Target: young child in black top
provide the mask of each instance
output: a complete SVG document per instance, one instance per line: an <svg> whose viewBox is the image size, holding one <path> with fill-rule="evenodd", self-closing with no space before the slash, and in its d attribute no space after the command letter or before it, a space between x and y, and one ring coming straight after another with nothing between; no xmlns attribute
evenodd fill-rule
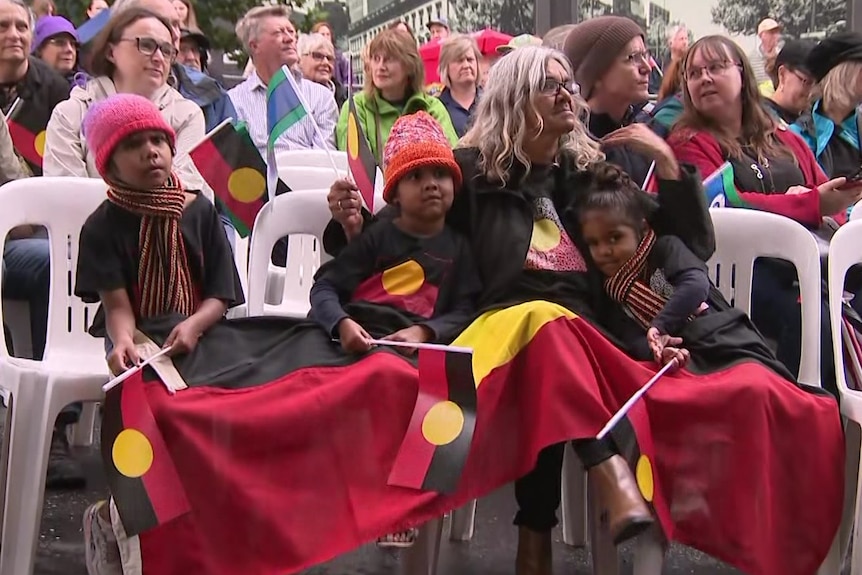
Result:
<svg viewBox="0 0 862 575"><path fill-rule="evenodd" d="M311 294L311 317L333 336L339 338L346 352L364 352L370 350L372 337L408 342L449 342L457 336L475 312L475 302L480 286L467 241L445 225L446 214L461 183L461 172L439 124L425 112L400 117L392 128L384 150L384 200L400 208L397 218L377 222L317 272ZM410 324L392 333L380 333L392 326L385 308L394 308ZM351 184L337 181L333 187Z"/></svg>
<svg viewBox="0 0 862 575"><path fill-rule="evenodd" d="M706 264L698 258L675 236L657 237L647 222L648 209L639 190L624 173L610 163L595 167L593 183L579 203L579 217L582 235L595 265L605 277L604 287L611 298L622 306L625 312L646 330L646 342L653 357L660 365L677 359L681 367L689 360L689 350L678 348L683 340L678 335L689 320L708 309L706 302L711 289Z"/></svg>
<svg viewBox="0 0 862 575"><path fill-rule="evenodd" d="M165 343L173 355L191 352L201 335L224 315L227 308L243 302L242 291L230 248L213 204L203 196L184 191L172 168L176 135L150 100L131 94L117 94L90 107L83 126L87 145L94 151L98 171L108 186L107 199L84 223L80 238L75 293L86 302L102 302L92 333L107 336L108 361L111 372L118 374L139 361L133 338L138 321L146 318L173 313L187 316L170 334Z"/></svg>

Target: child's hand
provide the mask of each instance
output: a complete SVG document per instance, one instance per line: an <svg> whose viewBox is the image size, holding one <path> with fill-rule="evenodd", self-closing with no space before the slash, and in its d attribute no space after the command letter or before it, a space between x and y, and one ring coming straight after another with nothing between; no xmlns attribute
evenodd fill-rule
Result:
<svg viewBox="0 0 862 575"><path fill-rule="evenodd" d="M349 353L363 353L368 352L371 348L369 341L371 337L364 328L352 319L346 318L340 322L338 326L339 336L343 350Z"/></svg>
<svg viewBox="0 0 862 575"><path fill-rule="evenodd" d="M361 233L363 221L361 213L362 200L357 187L352 181L345 179L339 179L333 183L327 197L332 217L343 226L349 238Z"/></svg>
<svg viewBox="0 0 862 575"><path fill-rule="evenodd" d="M113 343L115 344L107 359L109 368L111 372L114 376L118 376L130 368L140 363L140 357L134 344L131 339L127 339Z"/></svg>
<svg viewBox="0 0 862 575"><path fill-rule="evenodd" d="M402 329L383 338L385 340L409 343L423 343L428 341L433 337L433 333L427 327L420 325L415 325L408 328ZM415 353L416 348L398 347L397 350L404 355L411 355Z"/></svg>
<svg viewBox="0 0 862 575"><path fill-rule="evenodd" d="M652 327L647 330L647 342L656 362L662 365L666 362L663 361L663 351L665 347L672 346L678 346L683 342L682 338L672 336L665 334L661 334L657 328Z"/></svg>
<svg viewBox="0 0 862 575"><path fill-rule="evenodd" d="M165 342L163 347L167 347L171 346L172 348L168 355L173 356L191 353L195 348L202 334L201 330L197 326L192 320L186 319L174 327Z"/></svg>
<svg viewBox="0 0 862 575"><path fill-rule="evenodd" d="M677 361L676 369L684 367L687 363L690 357L690 353L687 349L668 346L663 348L660 364L665 365L676 359ZM671 368L672 371L675 368Z"/></svg>

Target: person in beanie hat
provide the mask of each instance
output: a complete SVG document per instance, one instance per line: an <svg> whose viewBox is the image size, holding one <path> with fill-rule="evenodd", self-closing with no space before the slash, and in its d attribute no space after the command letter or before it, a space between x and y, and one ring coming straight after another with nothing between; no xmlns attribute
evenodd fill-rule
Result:
<svg viewBox="0 0 862 575"><path fill-rule="evenodd" d="M140 361L133 339L137 323L142 319L169 314L186 315L164 342L173 356L193 351L200 336L222 317L229 306L242 303L243 297L232 254L213 204L201 195L185 192L172 168L177 135L150 100L134 94L116 94L90 106L82 126L87 143L95 154L97 170L108 186L107 199L92 213L82 228L79 245L75 294L88 303L102 302L90 333L106 339L107 361L112 373L119 374ZM85 510L84 527L88 573L120 573L119 556L106 502L102 500Z"/></svg>
<svg viewBox="0 0 862 575"><path fill-rule="evenodd" d="M379 338L416 343L430 341L447 343L453 340L468 323L480 285L466 240L445 225L446 215L462 182L462 174L441 126L427 113L420 112L398 118L384 147L384 201L397 208L397 216L377 222L318 271L311 292L311 317L332 337L338 337L347 353L361 353L370 350L370 339ZM379 543L385 546L404 546L412 543L416 533L412 530L382 538ZM382 317L393 317L392 309L400 319L394 324L381 323L381 311L368 313L369 303L389 310ZM333 183L333 189L355 189L355 185L347 179ZM354 315L354 306L359 302L366 304Z"/></svg>
<svg viewBox="0 0 862 575"><path fill-rule="evenodd" d="M68 81L71 87L82 86L86 83L88 76L78 67L79 53L79 37L73 24L65 18L58 16L44 16L38 20L35 26L33 41L31 47L33 55L40 59Z"/></svg>
<svg viewBox="0 0 862 575"><path fill-rule="evenodd" d="M384 200L398 211L394 218L381 219L347 246L333 259L318 270L310 295L311 307L310 318L318 323L330 337L338 337L345 353L364 353L370 350L372 338L405 343L451 343L470 322L481 287L468 241L445 224L446 215L462 182L462 174L442 127L429 113L422 111L398 118L393 126L383 150ZM412 528L377 539L380 547L405 548L414 544L419 530ZM334 182L331 190L356 190L356 185L347 179ZM416 348L401 347L396 349L412 355Z"/></svg>
<svg viewBox="0 0 862 575"><path fill-rule="evenodd" d="M588 129L593 136L602 140L602 149L610 162L618 165L636 182L646 182L651 173L650 168L653 162L664 162L673 156L660 137L648 133L636 121L637 113L643 111L648 118L649 111L643 106L648 102L650 74L655 62L646 49L643 30L632 20L619 16L601 16L577 24L568 35L563 49L574 69L574 80L580 84L582 97L587 101L590 111Z"/></svg>
<svg viewBox="0 0 862 575"><path fill-rule="evenodd" d="M841 32L825 38L812 48L806 60L806 66L817 83L812 92L813 107L794 124L793 129L803 137L826 174L831 178L856 175L862 166L862 155L859 130L860 119L858 109L862 101L862 93L858 80L862 73L862 34L855 32Z"/></svg>
<svg viewBox="0 0 862 575"><path fill-rule="evenodd" d="M814 83L811 73L807 66L807 59L814 45L812 41L803 39L797 40L793 39L787 41L774 60L773 65L768 71L774 92L766 98L765 103L775 114L779 118L787 124L793 124L810 105L810 96Z"/></svg>

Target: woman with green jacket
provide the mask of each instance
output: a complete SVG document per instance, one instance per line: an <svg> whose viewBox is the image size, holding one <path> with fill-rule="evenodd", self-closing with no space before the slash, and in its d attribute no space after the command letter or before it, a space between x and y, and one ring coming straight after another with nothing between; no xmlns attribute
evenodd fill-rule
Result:
<svg viewBox="0 0 862 575"><path fill-rule="evenodd" d="M421 111L427 112L440 123L447 138L453 146L457 143L458 137L445 107L437 98L424 94L424 68L415 43L408 35L397 30L385 30L376 36L367 46L365 84L362 92L354 96L357 120L368 141L370 148L379 164L383 149L391 129L398 117ZM337 143L339 150L346 150L349 101L343 105L336 130Z"/></svg>

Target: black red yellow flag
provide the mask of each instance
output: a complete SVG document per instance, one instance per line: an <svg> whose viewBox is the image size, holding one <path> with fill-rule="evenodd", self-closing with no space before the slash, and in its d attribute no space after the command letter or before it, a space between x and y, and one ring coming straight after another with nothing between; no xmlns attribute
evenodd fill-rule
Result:
<svg viewBox="0 0 862 575"><path fill-rule="evenodd" d="M10 116L7 120L7 124L15 151L26 163L34 176L42 176L42 169L47 125L50 118L50 111L43 110L29 102L20 99L18 104L13 106Z"/></svg>
<svg viewBox="0 0 862 575"><path fill-rule="evenodd" d="M101 432L101 445L108 483L126 532L130 536L137 535L191 511L189 503L170 454L148 403L141 371L107 393Z"/></svg>
<svg viewBox="0 0 862 575"><path fill-rule="evenodd" d="M353 178L368 209L373 211L374 192L378 167L377 163L368 143L366 135L358 118L353 95L349 100L347 132L347 148L348 164Z"/></svg>
<svg viewBox="0 0 862 575"><path fill-rule="evenodd" d="M477 399L472 362L472 353L455 352L421 349L419 353L419 392L408 430L394 463L387 484L391 485L444 493L450 493L456 491L471 445L475 428Z"/></svg>
<svg viewBox="0 0 862 575"><path fill-rule="evenodd" d="M203 177L213 190L215 195L222 203L241 237L248 236L254 224L255 218L268 199L266 173L266 164L251 139L244 125L236 126L226 122L213 130L208 137L190 152L190 156ZM288 187L279 179L276 195L289 191Z"/></svg>

